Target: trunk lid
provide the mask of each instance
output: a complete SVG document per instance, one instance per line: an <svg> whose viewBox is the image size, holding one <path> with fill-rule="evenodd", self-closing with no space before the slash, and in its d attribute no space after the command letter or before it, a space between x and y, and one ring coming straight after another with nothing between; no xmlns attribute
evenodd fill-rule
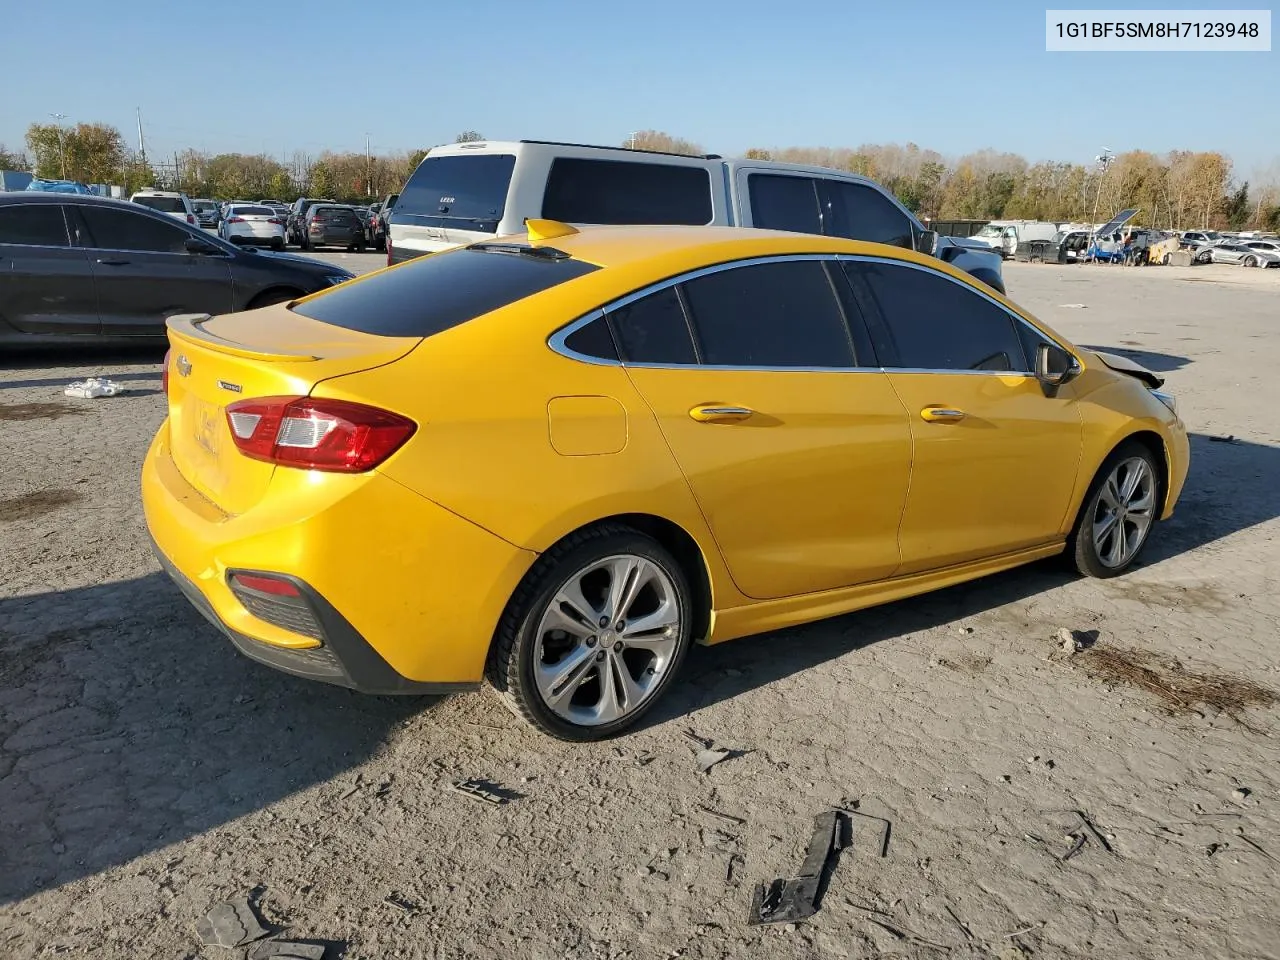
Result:
<svg viewBox="0 0 1280 960"><path fill-rule="evenodd" d="M392 362L409 353L423 338L379 336L328 324L296 314L283 305L215 317L204 314L173 316L167 322L171 350L168 395L171 451L177 469L195 489L229 515L241 514L253 507L265 494L276 466L243 456L234 444L226 417L226 406L238 401L271 396L308 396L316 384L332 377L359 372Z"/></svg>

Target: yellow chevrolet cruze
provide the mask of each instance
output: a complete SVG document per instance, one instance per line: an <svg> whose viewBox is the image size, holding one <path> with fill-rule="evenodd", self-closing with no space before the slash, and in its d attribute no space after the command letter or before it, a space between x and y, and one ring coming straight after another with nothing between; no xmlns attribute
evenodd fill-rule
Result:
<svg viewBox="0 0 1280 960"><path fill-rule="evenodd" d="M527 233L417 259L291 303L237 314L171 318L165 373L169 413L147 455L141 484L146 517L162 563L188 597L245 655L291 673L375 693L443 693L475 688L486 676L520 716L547 734L576 741L608 737L634 724L671 684L691 642L719 643L933 590L1065 551L1084 575L1113 577L1135 562L1156 520L1170 515L1188 471L1187 432L1155 375L1122 359L1078 349L1003 297L939 261L896 247L781 232L699 227L574 227L530 220Z"/></svg>

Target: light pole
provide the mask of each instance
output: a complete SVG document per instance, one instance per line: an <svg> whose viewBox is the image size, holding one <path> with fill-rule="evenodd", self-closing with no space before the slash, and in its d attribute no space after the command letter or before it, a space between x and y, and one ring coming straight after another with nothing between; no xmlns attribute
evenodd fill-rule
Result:
<svg viewBox="0 0 1280 960"><path fill-rule="evenodd" d="M51 113L50 116L55 119L58 133L58 139L60 158L62 179L66 179L67 174L62 121L66 119L66 115L59 113Z"/></svg>
<svg viewBox="0 0 1280 960"><path fill-rule="evenodd" d="M1089 250L1092 251L1095 245L1096 238L1097 216L1101 191L1106 172L1108 168L1115 158L1108 148L1104 147L1102 153L1094 158L1101 168L1090 227L1090 239Z"/></svg>

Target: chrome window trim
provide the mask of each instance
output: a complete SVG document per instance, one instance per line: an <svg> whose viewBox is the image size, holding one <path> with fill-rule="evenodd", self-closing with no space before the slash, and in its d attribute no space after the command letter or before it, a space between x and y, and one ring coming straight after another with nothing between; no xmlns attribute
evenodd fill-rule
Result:
<svg viewBox="0 0 1280 960"><path fill-rule="evenodd" d="M607 303L560 328L548 338L548 346L555 352L569 359L594 365L642 369L691 369L724 371L826 373L874 372L915 375L919 374L1004 377L1035 380L1035 371L967 370L872 366L757 366L696 363L688 364L635 363L584 355L567 347L564 340L593 321L604 321L607 314L644 297L699 277L741 267L788 261L859 261L900 265L942 277L986 300L1010 317L1050 343L1054 343L1073 357L1074 364L1079 365L1074 351L1064 346L986 293L935 268L891 257L836 253L817 254L782 254L753 257L716 264L653 283Z"/></svg>
<svg viewBox="0 0 1280 960"><path fill-rule="evenodd" d="M886 263L920 271L944 278L959 287L982 298L1011 318L1015 324L1020 325L1046 341L1055 345L1070 355L1078 363L1074 350L1067 347L982 290L933 267L898 259L858 254L837 254L836 259L840 261ZM969 370L895 367L882 367L887 372L919 374L923 373L942 374L1019 376L1035 378L1034 370L1026 371L1017 370L1003 371ZM1034 367L1035 360L1031 358L1026 361Z"/></svg>
<svg viewBox="0 0 1280 960"><path fill-rule="evenodd" d="M211 254L199 255L187 252L140 250L125 248L111 248L95 246L87 246L73 243L71 249L117 253L191 257L199 256L203 259L219 258L224 259L234 259L234 254L223 249L216 255ZM210 236L202 230L198 231L189 229L189 225L180 221L170 224L191 237L196 237L203 240L209 240ZM93 208L101 205L71 202L65 206L80 208ZM217 247L219 243L225 243L220 236L215 236L216 241L213 245ZM154 210L157 216L149 218L169 217ZM106 209L122 209L114 206L101 206ZM128 215L133 215L134 211L123 210ZM70 224L68 224L69 232L73 232ZM144 209L152 209L138 205Z"/></svg>
<svg viewBox="0 0 1280 960"><path fill-rule="evenodd" d="M712 364L705 363L671 364L643 362L633 363L584 355L570 349L565 344L565 340L576 331L596 320L604 320L607 313L620 309L642 298L700 277L742 267L793 261L836 261L837 254L831 253L817 254L782 254L753 257L729 261L700 268L648 285L605 304L556 331L547 341L552 350L568 358L595 365L642 369L687 369L722 371L729 370L745 371L822 373L879 372L882 368L863 366L771 366Z"/></svg>

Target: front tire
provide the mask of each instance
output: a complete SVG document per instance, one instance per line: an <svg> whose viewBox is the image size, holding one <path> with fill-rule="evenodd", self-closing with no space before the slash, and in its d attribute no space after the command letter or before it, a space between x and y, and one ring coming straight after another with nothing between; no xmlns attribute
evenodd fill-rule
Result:
<svg viewBox="0 0 1280 960"><path fill-rule="evenodd" d="M509 708L534 728L557 739L580 742L607 739L635 725L669 687L685 656L692 637L693 610L688 577L673 556L656 540L629 527L610 523L575 533L543 555L515 591L499 625L486 669L489 679Z"/></svg>
<svg viewBox="0 0 1280 960"><path fill-rule="evenodd" d="M1256 257L1252 256L1247 256L1243 261L1243 266L1251 268L1256 267L1258 262Z"/></svg>
<svg viewBox="0 0 1280 960"><path fill-rule="evenodd" d="M1160 511L1162 482L1160 468L1153 453L1141 442L1130 440L1121 444L1103 463L1090 487L1068 542L1068 551L1077 570L1083 575L1098 578L1115 577L1127 571L1136 561L1145 547Z"/></svg>

